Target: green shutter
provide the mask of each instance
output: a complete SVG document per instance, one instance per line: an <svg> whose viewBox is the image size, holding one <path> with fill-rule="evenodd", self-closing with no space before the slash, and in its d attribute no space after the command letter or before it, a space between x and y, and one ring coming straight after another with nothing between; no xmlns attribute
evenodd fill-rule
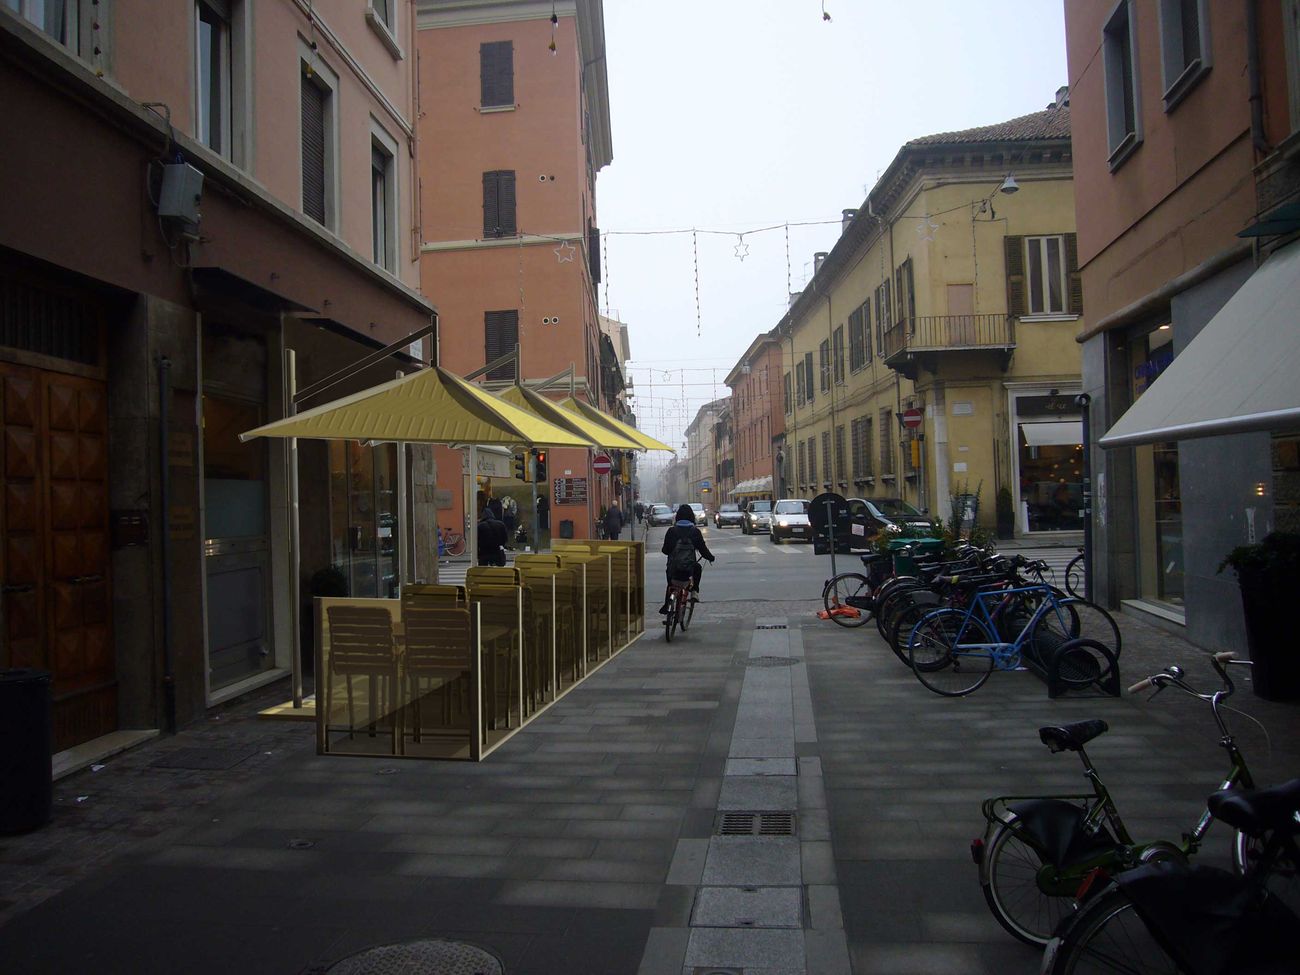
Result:
<svg viewBox="0 0 1300 975"><path fill-rule="evenodd" d="M1081 276L1078 265L1077 235L1073 233L1064 234L1065 242L1066 270L1069 293L1069 313L1076 315L1083 315L1083 300Z"/></svg>
<svg viewBox="0 0 1300 975"><path fill-rule="evenodd" d="M1007 289L1007 311L1009 316L1019 317L1024 315L1026 302L1023 236L1004 236L1004 243Z"/></svg>

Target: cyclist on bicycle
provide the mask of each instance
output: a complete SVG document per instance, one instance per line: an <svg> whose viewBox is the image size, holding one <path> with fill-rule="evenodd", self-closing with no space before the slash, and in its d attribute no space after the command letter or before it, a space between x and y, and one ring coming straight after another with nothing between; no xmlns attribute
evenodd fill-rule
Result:
<svg viewBox="0 0 1300 975"><path fill-rule="evenodd" d="M670 588L674 580L692 579L692 599L696 599L703 570L696 556L697 552L712 564L716 558L709 550L695 521L694 510L687 504L681 504L677 510L675 524L666 531L661 551L668 556L666 570L667 583ZM665 615L669 612L669 589L666 589L664 602L658 613Z"/></svg>

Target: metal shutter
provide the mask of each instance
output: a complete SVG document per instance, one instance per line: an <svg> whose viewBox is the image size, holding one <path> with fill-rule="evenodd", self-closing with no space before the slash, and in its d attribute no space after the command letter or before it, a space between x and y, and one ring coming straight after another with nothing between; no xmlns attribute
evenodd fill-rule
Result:
<svg viewBox="0 0 1300 975"><path fill-rule="evenodd" d="M325 115L328 93L304 73L301 80L302 166L302 213L324 225L326 218L325 137Z"/></svg>
<svg viewBox="0 0 1300 975"><path fill-rule="evenodd" d="M485 239L516 235L516 208L515 171L492 171L483 173L483 210L484 224L483 235Z"/></svg>
<svg viewBox="0 0 1300 975"><path fill-rule="evenodd" d="M514 350L518 340L518 310L513 310L485 311L485 363L490 362ZM491 371L484 377L490 380L513 380L515 376L515 368L509 364Z"/></svg>
<svg viewBox="0 0 1300 975"><path fill-rule="evenodd" d="M512 105L514 101L513 94L513 47L510 41L484 43L480 45L481 91L481 107L496 107Z"/></svg>

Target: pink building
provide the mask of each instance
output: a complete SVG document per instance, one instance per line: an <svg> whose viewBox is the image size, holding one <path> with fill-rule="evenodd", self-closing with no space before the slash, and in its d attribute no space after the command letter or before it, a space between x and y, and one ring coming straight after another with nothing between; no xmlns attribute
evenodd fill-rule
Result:
<svg viewBox="0 0 1300 975"><path fill-rule="evenodd" d="M786 482L779 458L785 434L783 396L788 395L782 388L781 344L777 335L764 333L756 337L725 379L732 391L731 395L735 466L735 496L727 500L741 500L745 497L762 497L770 500L787 495L783 487Z"/></svg>

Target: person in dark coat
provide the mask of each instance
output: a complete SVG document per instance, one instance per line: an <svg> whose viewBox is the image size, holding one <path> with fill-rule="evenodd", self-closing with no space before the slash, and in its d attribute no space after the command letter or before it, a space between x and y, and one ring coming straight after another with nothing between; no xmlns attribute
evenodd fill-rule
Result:
<svg viewBox="0 0 1300 975"><path fill-rule="evenodd" d="M661 551L669 557L666 569L666 580L670 587L674 580L673 555L679 543L685 544L689 543L693 550L712 564L716 558L710 551L704 541L702 533L695 523L694 510L687 504L682 504L677 510L675 524L666 531ZM690 569L693 598L698 594L703 570L696 560ZM664 602L658 611L665 616L669 612L668 590L666 587Z"/></svg>
<svg viewBox="0 0 1300 975"><path fill-rule="evenodd" d="M603 526L606 539L615 540L619 539L624 522L623 515L616 502L611 502L604 519Z"/></svg>
<svg viewBox="0 0 1300 975"><path fill-rule="evenodd" d="M644 504L639 500L635 502L634 509L634 514L637 522L642 523L644 516Z"/></svg>
<svg viewBox="0 0 1300 975"><path fill-rule="evenodd" d="M485 505L477 526L477 550L478 564L486 566L502 566L506 565L505 549L507 538L505 526L495 515L490 505Z"/></svg>

